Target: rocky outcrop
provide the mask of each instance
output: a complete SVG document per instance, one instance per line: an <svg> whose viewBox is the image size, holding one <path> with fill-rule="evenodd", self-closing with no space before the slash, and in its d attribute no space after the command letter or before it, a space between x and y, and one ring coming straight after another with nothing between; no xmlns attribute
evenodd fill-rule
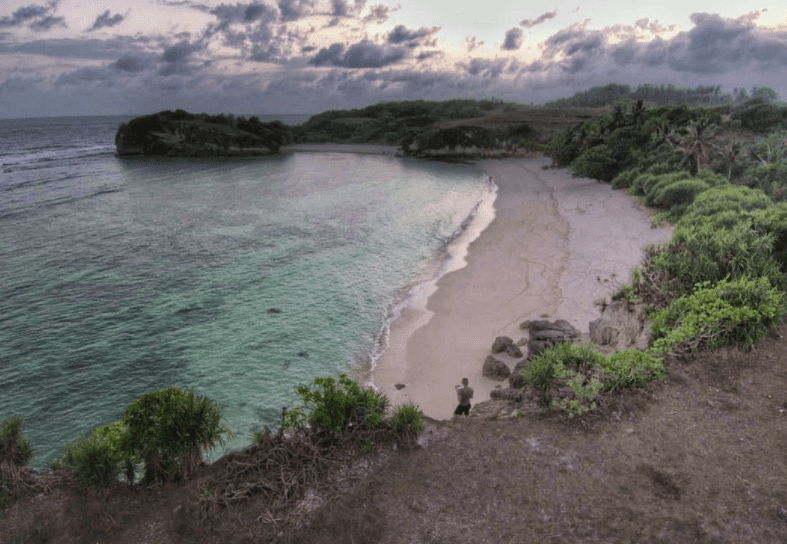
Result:
<svg viewBox="0 0 787 544"><path fill-rule="evenodd" d="M289 140L289 128L279 122L263 123L253 117L249 120L221 115L193 114L180 110L174 111L163 111L156 114L139 117L119 126L115 139L117 156L154 155L200 157L215 156L245 156L266 155L278 152L281 145Z"/></svg>
<svg viewBox="0 0 787 544"><path fill-rule="evenodd" d="M513 369L509 378L509 388L517 389L525 387L527 384L522 372L527 365L530 360L524 360L517 363Z"/></svg>
<svg viewBox="0 0 787 544"><path fill-rule="evenodd" d="M520 358L524 356L521 350L515 344L512 339L506 336L498 336L495 340L491 349L492 354L497 354L503 352L514 358Z"/></svg>
<svg viewBox="0 0 787 544"><path fill-rule="evenodd" d="M581 337L581 333L565 320L559 319L553 322L542 320L526 321L520 324L520 328L529 332L528 347L528 359L541 351L562 342L571 342L575 341Z"/></svg>
<svg viewBox="0 0 787 544"><path fill-rule="evenodd" d="M604 308L600 317L589 323L590 340L599 346L606 347L608 351L617 351L630 348L645 350L650 346L651 340L650 329L642 305L628 302L624 300L616 300Z"/></svg>
<svg viewBox="0 0 787 544"><path fill-rule="evenodd" d="M490 354L486 359L482 368L482 376L501 381L507 379L511 375L511 371L507 364L497 359Z"/></svg>

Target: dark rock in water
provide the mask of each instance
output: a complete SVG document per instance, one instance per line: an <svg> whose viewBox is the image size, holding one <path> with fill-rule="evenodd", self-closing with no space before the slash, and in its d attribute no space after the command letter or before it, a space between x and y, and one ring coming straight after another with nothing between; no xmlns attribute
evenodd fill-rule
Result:
<svg viewBox="0 0 787 544"><path fill-rule="evenodd" d="M282 310L278 308L269 308L267 313L276 314L282 313Z"/></svg>
<svg viewBox="0 0 787 544"><path fill-rule="evenodd" d="M526 321L520 324L520 329L525 329L529 331L528 349L528 359L538 353L561 342L573 342L581 337L580 331L574 328L571 324L564 320L559 319L554 322L543 320Z"/></svg>
<svg viewBox="0 0 787 544"><path fill-rule="evenodd" d="M276 121L268 123L260 122L256 117L248 118L221 115L193 114L181 110L171 111L167 110L155 114L138 117L120 125L116 134L115 141L118 156L151 155L198 157L221 156L251 156L278 153L280 147L291 140L291 130L281 123Z"/></svg>
<svg viewBox="0 0 787 544"><path fill-rule="evenodd" d="M398 383L394 385L397 390L400 390L406 387L405 384L400 383Z"/></svg>
<svg viewBox="0 0 787 544"><path fill-rule="evenodd" d="M483 365L482 371L482 375L489 378L501 381L506 379L510 376L511 372L508 366L503 362L490 355L486 359Z"/></svg>
<svg viewBox="0 0 787 544"><path fill-rule="evenodd" d="M307 351L301 351L296 354L300 357L307 358L309 355Z"/></svg>

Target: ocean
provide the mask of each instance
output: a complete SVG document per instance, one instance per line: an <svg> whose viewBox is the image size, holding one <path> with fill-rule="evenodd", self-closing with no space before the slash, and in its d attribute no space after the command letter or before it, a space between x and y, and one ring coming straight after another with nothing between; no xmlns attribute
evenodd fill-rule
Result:
<svg viewBox="0 0 787 544"><path fill-rule="evenodd" d="M0 417L24 416L23 432L36 450L32 468L41 469L80 434L121 418L125 406L144 393L173 386L188 387L220 403L236 438L225 446L228 451L250 444L249 434L265 425L276 427L282 407L296 402L295 388L317 377L346 372L367 382L376 357L385 349L388 326L408 302L452 264L446 248L470 222L481 201L494 197L480 166L381 156L312 152L248 159L115 158L114 133L127 116L0 120Z"/></svg>

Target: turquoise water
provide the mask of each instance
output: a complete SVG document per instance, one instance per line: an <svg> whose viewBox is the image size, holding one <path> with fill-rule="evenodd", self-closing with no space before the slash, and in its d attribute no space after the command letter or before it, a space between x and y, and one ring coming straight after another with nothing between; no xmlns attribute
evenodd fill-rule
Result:
<svg viewBox="0 0 787 544"><path fill-rule="evenodd" d="M0 120L0 273L0 417L15 413L25 417L24 431L37 451L33 467L40 468L78 434L120 418L124 407L144 392L171 386L189 387L220 402L237 437L229 449L247 444L250 431L276 423L282 406L293 402L295 387L316 377L349 370L363 379L398 302L406 299L407 287L440 271L442 251L489 191L480 167L377 156L324 153L305 153L250 160L117 159L111 143L120 118L69 118L42 120Z"/></svg>

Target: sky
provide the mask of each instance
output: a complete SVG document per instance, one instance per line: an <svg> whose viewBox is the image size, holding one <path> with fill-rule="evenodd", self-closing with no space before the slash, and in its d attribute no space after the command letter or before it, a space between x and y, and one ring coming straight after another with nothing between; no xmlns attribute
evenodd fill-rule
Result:
<svg viewBox="0 0 787 544"><path fill-rule="evenodd" d="M357 108L383 101L425 99L477 98L539 104L607 83L641 84L720 85L726 93L740 87L769 86L787 98L787 9L784 2L665 0L656 4L629 0L524 2L511 0L399 0L392 4L373 0L255 0L237 3L209 0L2 0L0 7L0 118L81 115L134 115L179 108L194 112L246 114L315 113L331 109Z"/></svg>

